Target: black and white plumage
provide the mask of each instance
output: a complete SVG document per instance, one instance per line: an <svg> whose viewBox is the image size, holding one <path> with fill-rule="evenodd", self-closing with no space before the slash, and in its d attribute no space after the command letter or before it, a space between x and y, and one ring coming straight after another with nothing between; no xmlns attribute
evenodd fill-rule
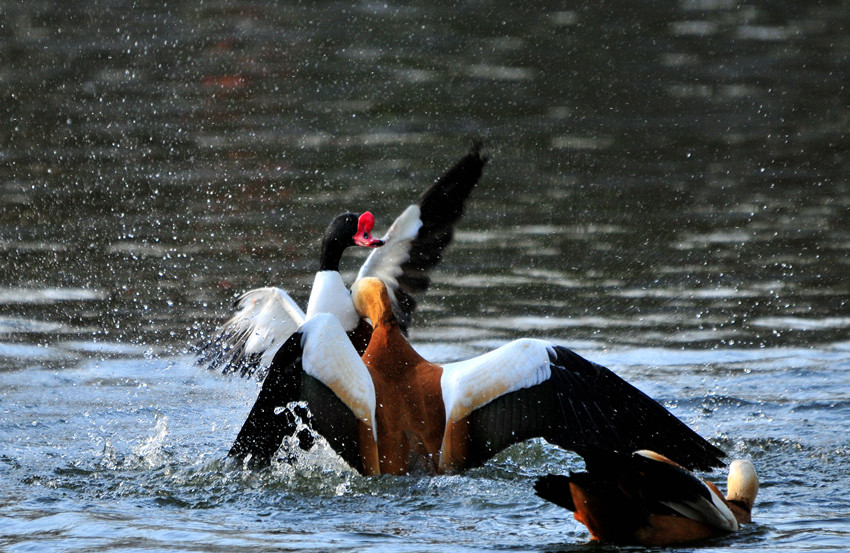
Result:
<svg viewBox="0 0 850 553"><path fill-rule="evenodd" d="M359 314L376 324L368 347L361 357L349 341L337 318L323 314L307 321L277 353L258 398L229 454L257 466L268 464L284 438L296 429L289 407L295 401L308 408L310 425L355 469L364 474L402 474L418 468L433 473L454 472L481 465L505 447L538 436L565 449L580 450L589 446L624 451L647 447L675 457L686 467L703 469L719 466L724 453L696 434L662 406L602 366L590 362L567 349L542 340L520 339L473 359L442 365L432 363L420 357L403 336L393 314L385 285L375 278L358 280L351 292Z"/></svg>
<svg viewBox="0 0 850 553"><path fill-rule="evenodd" d="M370 329L359 317L352 306L348 289L338 271L341 257L345 249L351 246L376 247L359 270L357 279L373 276L381 279L388 284L397 318L406 330L416 305L413 295L426 291L430 283L430 272L439 262L454 233L454 227L462 215L466 201L482 174L487 158L481 155L480 144L476 144L469 152L424 192L417 202L406 209L394 222L380 241L369 238L361 243L353 239L364 231L371 232L372 226L362 220L368 212L358 218L354 213L343 214L333 220L323 238L319 270L315 276L305 314L284 289L273 287L252 290L237 298L236 305L238 312L211 337L196 347L197 362L212 370L256 376L261 379L275 354L296 328L318 313L329 313L337 317L361 352L368 340Z"/></svg>

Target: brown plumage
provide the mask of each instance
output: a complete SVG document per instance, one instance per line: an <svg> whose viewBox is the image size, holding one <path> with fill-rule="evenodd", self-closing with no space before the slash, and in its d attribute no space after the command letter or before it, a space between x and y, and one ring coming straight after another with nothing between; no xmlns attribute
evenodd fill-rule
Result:
<svg viewBox="0 0 850 553"><path fill-rule="evenodd" d="M230 455L261 466L268 463L283 438L295 430L294 416L285 407L293 402L306 402L310 412L309 424L354 468L364 474L401 474L421 470L430 473L454 472L481 465L506 446L537 436L566 449L594 446L616 449L649 447L677 455L689 467L709 468L718 465L723 453L693 432L665 409L607 369L585 360L566 349L541 340L521 339L483 355L465 361L439 365L422 358L407 341L394 314L386 285L377 278L362 278L351 288L355 310L375 326L369 344L360 358L336 318L320 314L305 323L275 356L257 401L234 444Z"/></svg>
<svg viewBox="0 0 850 553"><path fill-rule="evenodd" d="M605 450L590 448L582 452L586 465L586 471L565 476L549 475L538 479L534 486L538 495L573 512L576 519L587 527L594 540L624 545L665 546L695 542L737 531L740 524L751 522L751 513L758 488L758 480L751 462L742 460L733 461L730 466L726 498L712 483L703 481L670 459L651 451L640 451L627 455Z"/></svg>

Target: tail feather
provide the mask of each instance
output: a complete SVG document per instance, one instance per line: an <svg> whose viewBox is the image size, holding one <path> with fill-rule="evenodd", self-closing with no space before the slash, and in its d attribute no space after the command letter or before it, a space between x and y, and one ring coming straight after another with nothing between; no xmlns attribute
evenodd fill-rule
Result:
<svg viewBox="0 0 850 553"><path fill-rule="evenodd" d="M535 482L534 487L536 495L563 508L575 512L576 508L572 496L570 489L570 477L562 475L556 475L550 474L538 478Z"/></svg>

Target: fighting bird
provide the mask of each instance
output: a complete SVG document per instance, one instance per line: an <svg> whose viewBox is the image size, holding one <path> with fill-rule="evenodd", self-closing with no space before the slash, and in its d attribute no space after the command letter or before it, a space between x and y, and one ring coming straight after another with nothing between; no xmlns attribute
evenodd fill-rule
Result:
<svg viewBox="0 0 850 553"><path fill-rule="evenodd" d="M568 450L592 445L617 450L652 448L679 459L685 467L705 469L718 466L724 453L696 434L663 407L601 365L593 364L566 348L542 340L520 339L472 359L441 365L427 361L415 351L401 331L386 283L376 278L361 278L352 287L352 302L359 315L370 320L374 328L366 351L359 356L336 317L320 314L306 321L276 353L257 400L229 453L255 467L268 465L284 438L294 433L300 418L293 407L306 405L310 415L305 422L360 474L451 473L481 465L498 452L519 441L539 437Z"/></svg>
<svg viewBox="0 0 850 553"><path fill-rule="evenodd" d="M547 475L535 481L535 490L540 497L574 512L576 519L587 527L593 539L623 545L665 546L688 543L738 531L741 524L751 522L751 512L760 485L754 468L749 460L735 460L730 464L725 499L714 484L702 480L669 458L649 450L640 450L630 454L592 447L578 450L585 461L586 471L568 475Z"/></svg>
<svg viewBox="0 0 850 553"><path fill-rule="evenodd" d="M413 296L427 290L430 284L430 272L441 260L444 250L453 238L454 227L463 214L466 200L479 179L488 160L480 152L481 144L475 144L470 151L424 192L417 202L403 211L380 240L371 236L375 219L369 211L362 214L345 213L335 218L328 227L322 240L319 270L315 276L305 313L286 291L276 287L254 289L240 296L236 302L237 312L210 339L206 339L195 348L197 362L212 370L256 376L262 380L274 355L297 328L318 313L330 313L337 318L359 351L364 351L372 330L354 310L349 292L339 272L341 257L346 249L353 246L375 248L360 269L357 278L376 277L385 282L390 292L394 311L405 332L416 306Z"/></svg>

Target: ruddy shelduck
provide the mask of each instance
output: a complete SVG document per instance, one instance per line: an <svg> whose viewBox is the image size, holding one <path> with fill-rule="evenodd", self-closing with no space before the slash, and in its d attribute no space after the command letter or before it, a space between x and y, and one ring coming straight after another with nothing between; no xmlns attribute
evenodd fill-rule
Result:
<svg viewBox="0 0 850 553"><path fill-rule="evenodd" d="M673 456L692 469L718 466L724 453L696 434L663 407L601 365L593 364L566 348L541 340L519 339L475 358L442 365L427 361L412 348L399 327L387 286L377 278L362 278L352 288L353 305L361 317L369 319L374 328L369 345L361 357L352 345L336 317L321 314L306 321L276 354L258 398L229 453L256 466L267 465L285 437L295 431L299 414L348 464L364 475L403 474L413 471L448 474L479 465L510 445L537 436L566 449L594 446L615 449L651 448ZM309 418L298 410L299 406L309 409Z"/></svg>

